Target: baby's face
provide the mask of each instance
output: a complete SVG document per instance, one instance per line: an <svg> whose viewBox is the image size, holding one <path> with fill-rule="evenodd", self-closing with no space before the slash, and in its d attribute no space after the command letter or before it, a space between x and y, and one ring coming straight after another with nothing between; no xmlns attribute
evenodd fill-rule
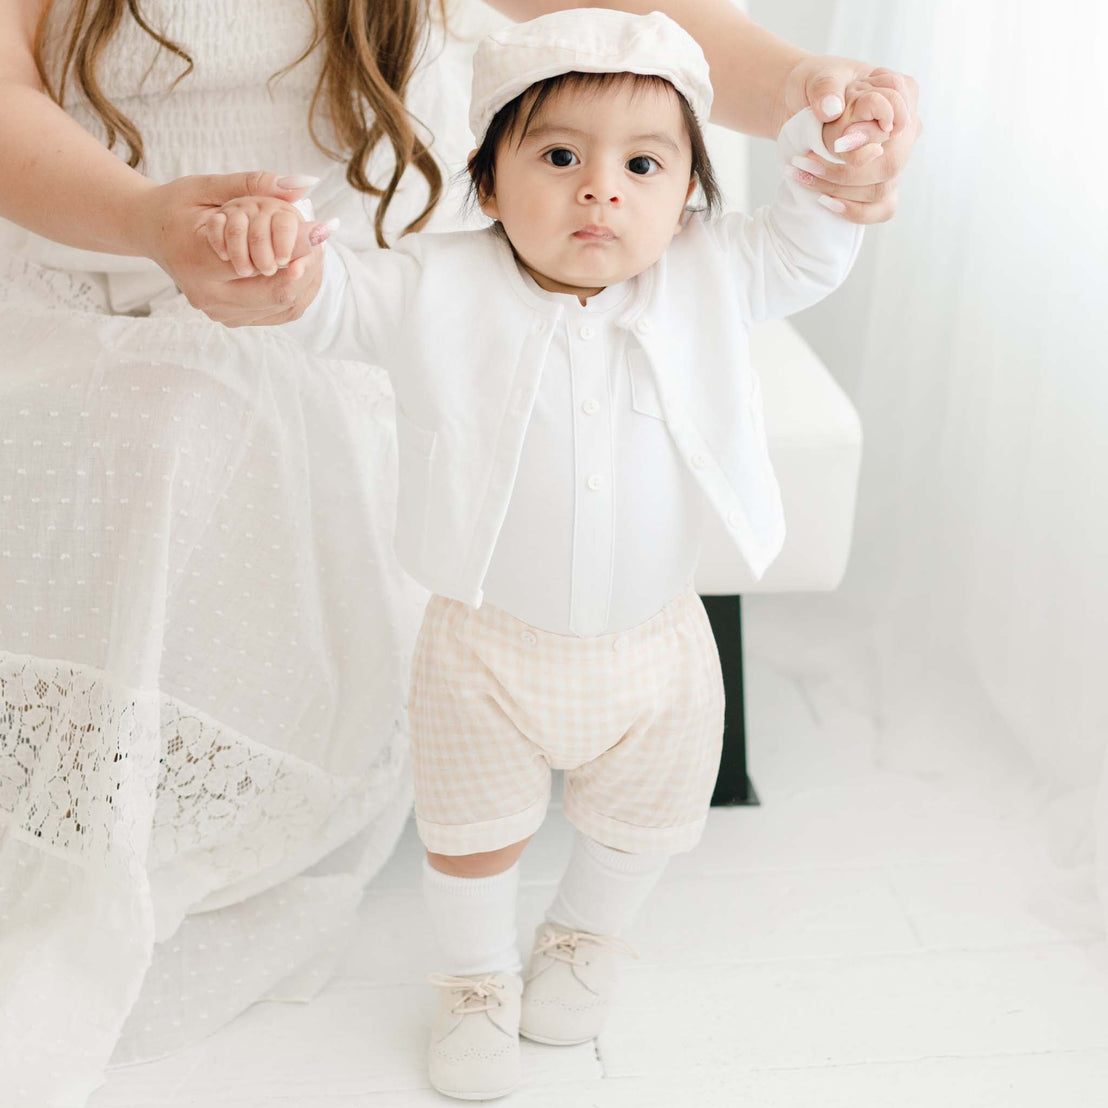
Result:
<svg viewBox="0 0 1108 1108"><path fill-rule="evenodd" d="M500 221L524 267L543 289L586 296L643 272L661 257L676 233L695 182L691 178L691 148L675 91L670 86L635 90L628 81L594 91L562 89L545 102L520 143L517 134L505 137L496 156L495 193L482 203L484 213Z"/></svg>

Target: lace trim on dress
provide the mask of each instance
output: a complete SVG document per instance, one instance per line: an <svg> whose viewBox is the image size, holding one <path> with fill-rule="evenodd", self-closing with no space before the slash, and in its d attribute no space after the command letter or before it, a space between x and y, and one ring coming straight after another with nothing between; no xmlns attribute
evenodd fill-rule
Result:
<svg viewBox="0 0 1108 1108"><path fill-rule="evenodd" d="M191 860L201 854L215 889L296 859L295 870L315 859L297 859L306 843L316 853L325 853L329 838L344 839L365 821L363 807L379 805L393 792L404 763L402 742L386 742L377 763L358 776L337 776L299 758L255 742L171 698L162 697L161 729L162 756L151 847L150 868L169 865L188 854ZM335 818L342 826L335 831L326 826ZM353 809L343 818L344 806Z"/></svg>
<svg viewBox="0 0 1108 1108"><path fill-rule="evenodd" d="M155 719L153 697L129 695L86 667L0 654L0 811L23 836L61 854L76 855L89 863L114 857L130 868L140 867L146 854L158 762L157 744L150 741Z"/></svg>
<svg viewBox="0 0 1108 1108"><path fill-rule="evenodd" d="M351 811L332 835L353 834L366 806L380 803L394 790L404 762L403 742L386 743L378 762L356 778L333 775L294 756L256 743L169 696L143 695L117 687L99 670L73 663L0 653L0 816L25 837L52 851L93 863L113 855L149 869L171 865L187 855L189 871L201 895L296 857L306 844L326 847L325 826L352 800Z"/></svg>
<svg viewBox="0 0 1108 1108"><path fill-rule="evenodd" d="M101 275L52 269L41 266L15 254L0 252L0 305L7 309L15 308L36 310L61 308L104 315L111 312L105 281Z"/></svg>

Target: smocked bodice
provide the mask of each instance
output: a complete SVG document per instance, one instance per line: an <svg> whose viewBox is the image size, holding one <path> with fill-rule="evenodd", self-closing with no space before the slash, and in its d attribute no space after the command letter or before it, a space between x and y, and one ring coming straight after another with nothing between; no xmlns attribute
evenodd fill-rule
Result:
<svg viewBox="0 0 1108 1108"><path fill-rule="evenodd" d="M288 172L318 173L328 168L328 160L312 141L307 129L307 107L320 70L319 49L279 79L274 76L295 60L311 40L312 16L305 0L144 0L141 9L148 22L191 54L194 69L173 88L186 63L162 47L125 12L121 25L105 49L97 70L105 95L138 126L145 144L144 172L155 180L166 181L183 174L230 171L256 165ZM105 128L72 78L66 90L65 108L82 126L103 140ZM72 0L63 0L50 26L58 26ZM63 42L55 34L48 64Z"/></svg>

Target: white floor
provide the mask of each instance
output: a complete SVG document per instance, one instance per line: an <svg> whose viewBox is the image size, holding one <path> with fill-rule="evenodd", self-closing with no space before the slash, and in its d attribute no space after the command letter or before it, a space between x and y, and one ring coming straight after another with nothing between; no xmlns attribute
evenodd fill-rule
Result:
<svg viewBox="0 0 1108 1108"><path fill-rule="evenodd" d="M749 647L747 680L751 770L762 806L713 811L701 847L674 860L643 917L627 936L637 951L609 1026L595 1045L561 1049L523 1043L526 1085L504 1103L514 1108L979 1108L1080 1108L1105 1103L1108 1089L1108 953L1094 904L1079 912L1060 908L1059 877L1034 823L1034 799L1019 761L1000 750L944 751L933 766L918 749L909 757L891 755L878 721L852 709L834 680L803 679ZM452 1103L427 1088L423 1063L431 946L418 889L419 844L410 824L399 849L364 901L362 931L340 974L311 1005L259 1004L210 1040L157 1063L114 1070L89 1108L411 1108ZM520 939L526 947L568 856L571 829L556 809L524 857Z"/></svg>

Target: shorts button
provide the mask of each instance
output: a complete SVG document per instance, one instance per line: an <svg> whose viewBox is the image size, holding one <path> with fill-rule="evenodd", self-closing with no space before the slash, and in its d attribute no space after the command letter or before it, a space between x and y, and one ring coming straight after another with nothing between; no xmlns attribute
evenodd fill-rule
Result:
<svg viewBox="0 0 1108 1108"><path fill-rule="evenodd" d="M586 484L591 491L597 491L600 489L602 482L601 477L597 474L593 474L588 477Z"/></svg>
<svg viewBox="0 0 1108 1108"><path fill-rule="evenodd" d="M521 638L524 643L529 646L534 646L538 642L537 637L531 630L526 630L521 633Z"/></svg>

